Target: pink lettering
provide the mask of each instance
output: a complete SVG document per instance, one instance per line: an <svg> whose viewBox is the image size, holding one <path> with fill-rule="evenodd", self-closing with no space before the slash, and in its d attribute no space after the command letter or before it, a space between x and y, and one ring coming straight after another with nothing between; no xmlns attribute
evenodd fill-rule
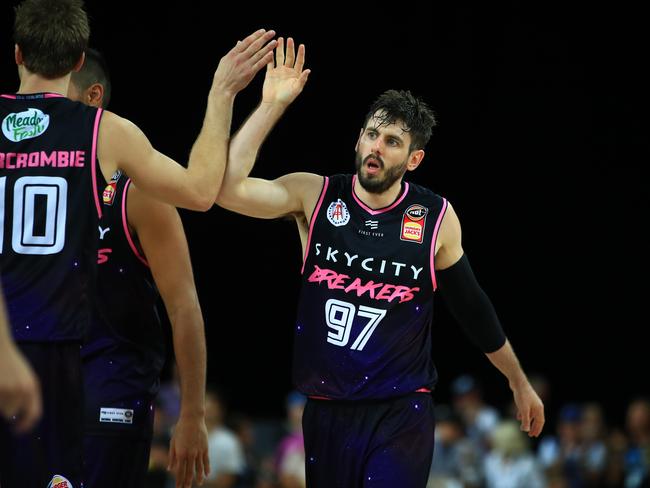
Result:
<svg viewBox="0 0 650 488"><path fill-rule="evenodd" d="M392 294L390 294L390 290L394 288L396 286L387 284L383 286L383 287L380 291L375 298L379 300L380 299L384 299L390 301L392 296Z"/></svg>
<svg viewBox="0 0 650 488"><path fill-rule="evenodd" d="M98 257L97 264L102 264L106 263L109 259L108 253L109 255L112 251L112 248L103 248L98 250Z"/></svg>
<svg viewBox="0 0 650 488"><path fill-rule="evenodd" d="M345 289L346 293L349 293L351 291L357 291L357 296L361 296L365 293L368 292L371 298L375 298L375 291L385 285L382 283L375 283L371 280L367 282L364 286L360 279L356 278L354 282Z"/></svg>
<svg viewBox="0 0 650 488"><path fill-rule="evenodd" d="M39 163L39 153L35 152L31 152L33 153L29 153L29 157L28 166L31 167L38 167Z"/></svg>
<svg viewBox="0 0 650 488"><path fill-rule="evenodd" d="M28 155L27 153L18 153L17 158L16 164L16 168L23 168L27 167L27 163Z"/></svg>
<svg viewBox="0 0 650 488"><path fill-rule="evenodd" d="M23 153L0 153L0 168L9 169L15 169L43 167L61 168L72 167L83 168L85 165L85 151L76 150L74 151L55 151L47 152L43 151Z"/></svg>
<svg viewBox="0 0 650 488"><path fill-rule="evenodd" d="M84 167L85 156L85 152L83 151L75 151L75 166L78 167Z"/></svg>
<svg viewBox="0 0 650 488"><path fill-rule="evenodd" d="M322 269L314 264L314 270L308 278L308 282L319 283L326 282L329 289L342 289L346 293L356 292L357 296L360 297L367 292L369 297L376 300L385 300L390 302L399 297L399 303L410 301L415 297L415 293L421 290L419 287L412 288L405 286L380 283L375 283L372 279L364 284L360 278L355 278L346 288L345 283L351 277L329 269Z"/></svg>
<svg viewBox="0 0 650 488"><path fill-rule="evenodd" d="M48 154L42 151L40 152L41 162L41 166L50 166L55 167L56 165L56 151L51 152L48 157Z"/></svg>

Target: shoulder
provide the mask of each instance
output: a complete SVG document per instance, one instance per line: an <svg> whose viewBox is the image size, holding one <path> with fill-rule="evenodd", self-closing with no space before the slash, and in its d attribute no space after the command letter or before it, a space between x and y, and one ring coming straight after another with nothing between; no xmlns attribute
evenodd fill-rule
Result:
<svg viewBox="0 0 650 488"><path fill-rule="evenodd" d="M444 197L438 194L432 190L416 183L410 182L406 182L409 186L409 193L424 198L428 199L433 202L441 203L444 201L448 201Z"/></svg>
<svg viewBox="0 0 650 488"><path fill-rule="evenodd" d="M116 139L119 137L127 137L130 135L141 133L141 131L138 126L129 120L105 109L102 114L100 125L100 130L103 136L114 138L115 142L119 143L120 139Z"/></svg>

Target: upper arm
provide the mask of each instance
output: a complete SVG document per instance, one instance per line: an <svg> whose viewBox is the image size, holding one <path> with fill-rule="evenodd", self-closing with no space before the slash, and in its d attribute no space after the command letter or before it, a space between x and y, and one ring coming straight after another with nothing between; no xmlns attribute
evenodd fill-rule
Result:
<svg viewBox="0 0 650 488"><path fill-rule="evenodd" d="M99 133L98 156L100 166L106 180L110 182L110 177L117 168L123 170L141 190L163 201L179 207L192 208L201 208L198 195L189 188L187 172L185 168L172 159L156 150L139 127L128 120L106 111L102 117Z"/></svg>
<svg viewBox="0 0 650 488"><path fill-rule="evenodd" d="M438 270L446 269L456 263L462 256L464 252L462 247L461 238L462 236L460 222L456 213L449 202L448 207L442 221L436 245L435 262L435 269Z"/></svg>
<svg viewBox="0 0 650 488"><path fill-rule="evenodd" d="M274 180L247 177L238 185L224 185L217 199L217 204L232 211L253 217L264 218L273 218L293 214L305 214L309 219L319 197L324 181L323 177L312 173L290 173Z"/></svg>
<svg viewBox="0 0 650 488"><path fill-rule="evenodd" d="M129 224L134 227L158 289L170 317L181 308L193 308L200 316L200 310L193 275L189 251L181 219L176 208L149 197L136 187L131 185L128 192L127 204Z"/></svg>

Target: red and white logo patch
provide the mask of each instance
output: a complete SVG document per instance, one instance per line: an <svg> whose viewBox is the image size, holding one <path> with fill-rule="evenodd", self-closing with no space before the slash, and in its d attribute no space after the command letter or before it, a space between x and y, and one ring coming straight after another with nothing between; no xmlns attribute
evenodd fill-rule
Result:
<svg viewBox="0 0 650 488"><path fill-rule="evenodd" d="M402 221L400 237L401 240L406 241L421 243L423 242L426 219L429 209L419 204L415 204L408 207L404 213Z"/></svg>
<svg viewBox="0 0 650 488"><path fill-rule="evenodd" d="M345 203L341 199L337 199L337 201L331 203L328 208L326 213L328 219L333 225L338 227L346 225L350 219L350 214Z"/></svg>
<svg viewBox="0 0 650 488"><path fill-rule="evenodd" d="M108 183L103 192L102 200L105 205L113 205L115 197L117 183L122 174L118 169L113 175L110 182Z"/></svg>
<svg viewBox="0 0 650 488"><path fill-rule="evenodd" d="M49 483L47 487L48 488L73 488L72 484L68 479L61 475L55 474Z"/></svg>

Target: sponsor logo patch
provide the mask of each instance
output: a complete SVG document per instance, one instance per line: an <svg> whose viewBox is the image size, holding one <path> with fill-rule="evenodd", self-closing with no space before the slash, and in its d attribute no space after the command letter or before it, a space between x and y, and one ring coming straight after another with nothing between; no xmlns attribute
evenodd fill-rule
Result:
<svg viewBox="0 0 650 488"><path fill-rule="evenodd" d="M133 419L134 411L131 409L123 409L119 408L101 407L100 410L100 414L99 421L102 422L112 423L133 424Z"/></svg>
<svg viewBox="0 0 650 488"><path fill-rule="evenodd" d="M345 203L341 199L337 199L337 201L331 203L328 208L326 213L328 219L333 225L338 227L346 225L350 219L350 214Z"/></svg>
<svg viewBox="0 0 650 488"><path fill-rule="evenodd" d="M49 126L50 117L39 109L33 108L29 108L22 112L8 114L2 121L2 131L6 138L14 142L18 142L23 140L37 137L43 134Z"/></svg>
<svg viewBox="0 0 650 488"><path fill-rule="evenodd" d="M428 209L420 204L415 204L410 206L405 210L402 221L400 237L401 240L406 241L421 243L423 242L425 223L426 225L426 217L428 213Z"/></svg>
<svg viewBox="0 0 650 488"><path fill-rule="evenodd" d="M47 488L73 488L72 484L68 479L61 475L56 474L58 475L54 475L52 479L47 486Z"/></svg>
<svg viewBox="0 0 650 488"><path fill-rule="evenodd" d="M108 183L103 192L102 198L105 205L112 206L115 198L116 190L117 183L122 174L118 169L113 175L110 182Z"/></svg>

